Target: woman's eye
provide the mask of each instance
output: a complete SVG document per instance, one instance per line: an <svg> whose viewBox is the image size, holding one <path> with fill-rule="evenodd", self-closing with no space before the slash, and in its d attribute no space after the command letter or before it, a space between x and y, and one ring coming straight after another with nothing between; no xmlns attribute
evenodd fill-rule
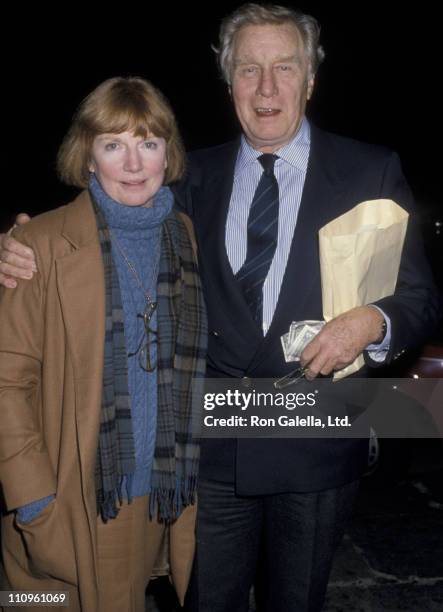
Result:
<svg viewBox="0 0 443 612"><path fill-rule="evenodd" d="M118 147L118 143L113 142L111 143L107 143L105 146L105 150L110 151L116 150Z"/></svg>
<svg viewBox="0 0 443 612"><path fill-rule="evenodd" d="M158 145L156 142L152 141L144 141L144 144L145 148L150 149L156 150L154 149L156 149Z"/></svg>

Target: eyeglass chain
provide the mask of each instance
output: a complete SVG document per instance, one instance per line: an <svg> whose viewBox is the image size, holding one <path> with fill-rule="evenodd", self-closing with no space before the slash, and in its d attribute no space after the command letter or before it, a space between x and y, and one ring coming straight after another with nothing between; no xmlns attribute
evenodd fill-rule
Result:
<svg viewBox="0 0 443 612"><path fill-rule="evenodd" d="M124 250L116 236L109 228L109 234L114 244L115 244L123 258L129 270L133 275L137 283L145 298L151 314L154 312L157 307L157 302L153 300L148 291L144 287L142 282L133 264L127 256ZM152 274L151 281L148 285L149 287L153 282L157 276L159 267L159 258L157 258L156 264L154 267Z"/></svg>

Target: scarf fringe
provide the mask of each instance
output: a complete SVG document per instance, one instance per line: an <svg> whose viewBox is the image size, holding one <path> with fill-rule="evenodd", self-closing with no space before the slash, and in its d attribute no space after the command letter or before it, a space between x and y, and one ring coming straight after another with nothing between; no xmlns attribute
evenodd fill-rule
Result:
<svg viewBox="0 0 443 612"><path fill-rule="evenodd" d="M105 493L100 503L99 511L102 519L105 524L109 519L113 519L117 517L119 510L117 503L118 498L117 491L110 491Z"/></svg>
<svg viewBox="0 0 443 612"><path fill-rule="evenodd" d="M170 523L177 519L180 515L185 507L194 504L195 500L197 484L197 475L191 475L184 479L177 481L175 489L164 488L160 486L156 487L152 487L150 495L149 514L151 520L156 519L160 522Z"/></svg>
<svg viewBox="0 0 443 612"><path fill-rule="evenodd" d="M110 519L116 518L119 512L120 507L123 503L124 499L126 498L129 505L132 501L132 489L133 475L129 474L121 477L118 485L114 490L105 492L101 491L98 502L98 510L104 523L105 523Z"/></svg>

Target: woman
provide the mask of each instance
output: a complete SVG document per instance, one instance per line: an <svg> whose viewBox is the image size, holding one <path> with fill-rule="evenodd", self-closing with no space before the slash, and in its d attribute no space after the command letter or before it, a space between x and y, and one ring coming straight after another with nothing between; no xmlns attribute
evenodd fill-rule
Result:
<svg viewBox="0 0 443 612"><path fill-rule="evenodd" d="M187 218L172 211L173 195L167 184L180 178L184 164L184 153L172 111L163 96L148 82L139 78L116 78L105 81L82 102L58 154L58 170L63 181L84 189L73 203L35 218L16 234L36 252L39 274L13 292L0 290L0 385L0 476L7 512L2 521L3 560L9 585L13 590L70 591L70 610L144 611L144 592L164 541L169 540L169 567L179 599L183 602L193 553L194 501L198 460L198 443L191 437L191 380L203 377L206 340L206 318Z"/></svg>

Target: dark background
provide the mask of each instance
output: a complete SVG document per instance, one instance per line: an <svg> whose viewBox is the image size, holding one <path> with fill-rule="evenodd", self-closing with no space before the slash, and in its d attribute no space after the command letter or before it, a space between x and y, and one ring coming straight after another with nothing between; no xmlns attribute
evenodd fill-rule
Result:
<svg viewBox="0 0 443 612"><path fill-rule="evenodd" d="M187 148L192 149L226 141L236 133L236 124L225 87L218 75L210 44L216 42L220 19L239 3L208 0L206 4L186 2L184 6L159 0L155 3L119 3L111 12L110 5L61 3L47 10L41 2L33 8L12 2L2 8L3 131L6 156L0 212L0 230L9 227L16 213L23 211L34 214L69 201L74 192L58 183L54 170L55 155L75 109L82 98L107 77L119 75L139 75L153 81L172 101ZM322 128L347 136L391 147L400 154L405 173L415 194L427 248L441 290L443 286L441 259L442 236L435 224L443 219L441 206L442 148L441 44L443 32L437 2L401 3L359 0L354 2L300 2L295 6L320 20L326 59L317 76L315 93L308 110L309 117ZM386 503L386 486L378 499L372 489L357 520L362 524L360 539L351 531L353 539L381 575L435 576L437 543L431 539L440 532L441 511L433 510L424 495L425 518L419 519L410 495L392 486L408 470L411 447L400 447L403 442L381 450L381 476L396 503L393 511ZM427 605L413 606L413 588L383 580L383 597L388 588L410 610L432 609ZM344 590L344 609L368 600L368 591L356 589L355 600ZM424 460L425 452L415 452L421 466L441 465L441 448L435 458ZM423 575L421 559L426 552L429 569ZM428 489L441 492L440 471L436 486ZM416 587L431 592L431 586L420 586L419 580ZM355 564L357 573L368 562ZM416 568L411 558L421 560ZM349 582L349 570L344 577Z"/></svg>
<svg viewBox="0 0 443 612"><path fill-rule="evenodd" d="M219 22L239 2L213 2L201 5L189 3L184 7L159 2L158 6L127 4L112 12L105 6L93 17L91 10L72 3L46 12L40 5L33 13L18 6L3 28L10 35L2 53L6 70L4 96L9 107L5 117L13 134L8 140L7 198L3 198L0 215L0 227L7 228L18 211L33 214L66 203L75 192L58 183L54 170L56 152L76 107L83 97L105 78L117 75L140 75L153 81L171 100L188 150L227 141L236 133L237 127L226 89L219 77L210 44L216 42ZM405 173L413 189L419 209L426 243L439 283L443 286L438 257L441 253L441 236L435 223L442 220L440 197L441 163L440 24L436 8L426 1L407 9L394 7L388 2L329 3L301 2L297 7L316 16L322 26L322 43L327 55L317 77L315 93L308 109L308 116L322 128L365 141L387 145L400 153Z"/></svg>

